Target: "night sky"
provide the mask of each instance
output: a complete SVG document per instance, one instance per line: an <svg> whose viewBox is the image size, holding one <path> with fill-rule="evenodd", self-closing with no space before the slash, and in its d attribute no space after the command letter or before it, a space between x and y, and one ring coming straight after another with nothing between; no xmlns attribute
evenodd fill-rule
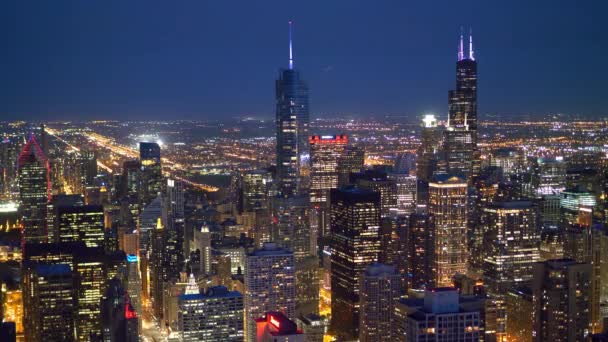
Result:
<svg viewBox="0 0 608 342"><path fill-rule="evenodd" d="M608 1L519 1L408 1L404 0L244 1L141 1L127 0L111 1L13 0L0 3L0 120L113 119L211 119L249 115L270 118L274 116L274 81L280 67L286 67L288 60L288 19L294 19L295 64L309 84L312 117L400 115L416 116L424 112L433 112L445 116L447 109L447 91L454 86L457 41L461 26L473 28L479 71L479 114L560 113L601 116L608 114Z"/></svg>

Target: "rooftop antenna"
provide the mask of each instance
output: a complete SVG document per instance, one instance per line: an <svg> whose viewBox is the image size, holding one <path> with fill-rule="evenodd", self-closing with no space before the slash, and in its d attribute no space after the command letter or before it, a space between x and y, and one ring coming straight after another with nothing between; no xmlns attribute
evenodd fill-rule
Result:
<svg viewBox="0 0 608 342"><path fill-rule="evenodd" d="M293 23L290 19L289 24L289 69L292 70L293 70L293 63L294 63L293 59L293 55L292 36L292 29Z"/></svg>
<svg viewBox="0 0 608 342"><path fill-rule="evenodd" d="M461 27L460 39L459 43L458 60L459 61L463 60L464 59L464 55L463 38L463 28Z"/></svg>
<svg viewBox="0 0 608 342"><path fill-rule="evenodd" d="M469 41L469 59L473 61L475 60L474 56L473 43L472 32L472 28L470 28Z"/></svg>

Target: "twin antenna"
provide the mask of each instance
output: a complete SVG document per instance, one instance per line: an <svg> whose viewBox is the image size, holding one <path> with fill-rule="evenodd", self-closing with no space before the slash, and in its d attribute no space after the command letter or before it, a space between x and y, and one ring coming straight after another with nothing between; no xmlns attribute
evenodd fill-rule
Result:
<svg viewBox="0 0 608 342"><path fill-rule="evenodd" d="M463 32L463 28L461 27L458 55L458 61L464 60L465 59L464 54L464 40L463 36L464 36ZM470 29L469 36L469 54L468 59L472 60L473 61L475 60L474 55L473 42L472 33L472 29Z"/></svg>

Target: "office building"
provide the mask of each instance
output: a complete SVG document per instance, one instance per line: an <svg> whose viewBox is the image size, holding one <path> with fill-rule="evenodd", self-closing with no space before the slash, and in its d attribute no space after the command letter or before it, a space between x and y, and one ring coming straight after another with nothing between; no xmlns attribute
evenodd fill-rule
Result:
<svg viewBox="0 0 608 342"><path fill-rule="evenodd" d="M23 238L26 243L40 242L47 242L47 204L51 196L50 171L50 165L48 157L45 154L33 135L32 134L21 152L17 161L20 201L21 202L20 211L22 216L23 232Z"/></svg>
<svg viewBox="0 0 608 342"><path fill-rule="evenodd" d="M139 142L139 148L140 178L140 182L139 197L144 206L157 197L162 188L162 176L161 153L161 148L157 143L151 142Z"/></svg>
<svg viewBox="0 0 608 342"><path fill-rule="evenodd" d="M350 173L358 173L362 172L364 166L365 158L365 150L361 147L350 144L346 147L343 158L340 161L338 165L339 175L338 187L342 187L351 184Z"/></svg>
<svg viewBox="0 0 608 342"><path fill-rule="evenodd" d="M308 187L308 183L310 155L308 143L309 119L308 85L301 79L299 71L294 66L292 43L292 24L290 21L289 58L289 65L287 69L281 69L276 84L276 134L277 178L279 193L285 197L293 196L305 192Z"/></svg>
<svg viewBox="0 0 608 342"><path fill-rule="evenodd" d="M263 317L266 312L273 311L283 312L286 316L295 318L296 295L294 253L279 247L276 243L266 243L262 249L255 250L247 255L244 281L245 285L245 300L246 342L256 341L256 319Z"/></svg>
<svg viewBox="0 0 608 342"><path fill-rule="evenodd" d="M396 207L391 212L392 215L410 215L415 209L416 204L417 182L417 176L403 173L389 173L387 178L395 182L397 194L396 203Z"/></svg>
<svg viewBox="0 0 608 342"><path fill-rule="evenodd" d="M395 313L396 322L393 328L396 332L394 341L406 342L413 341L480 341L484 340L485 323L483 318L485 314L485 299L480 297L460 295L455 288L447 287L426 290L423 299L418 298L402 299L396 304Z"/></svg>
<svg viewBox="0 0 608 342"><path fill-rule="evenodd" d="M506 318L506 336L508 341L532 342L533 338L533 322L529 316L533 309L533 298L532 289L528 286L518 286L508 290L505 294Z"/></svg>
<svg viewBox="0 0 608 342"><path fill-rule="evenodd" d="M365 170L364 172L356 174L351 174L351 178L358 187L379 193L381 201L381 211L382 217L388 217L392 211L394 212L397 207L398 188L395 179L390 179L387 173L380 169L374 169L370 170Z"/></svg>
<svg viewBox="0 0 608 342"><path fill-rule="evenodd" d="M238 291L228 291L227 287L219 286L211 287L204 293L200 293L192 275L191 276L185 293L178 298L178 321L180 338L184 341L225 341L242 342L244 338L243 303L243 297Z"/></svg>
<svg viewBox="0 0 608 342"><path fill-rule="evenodd" d="M68 264L38 264L24 273L23 286L28 298L25 304L24 317L24 330L26 340L34 342L53 341L76 341L75 316L76 317L74 276Z"/></svg>
<svg viewBox="0 0 608 342"><path fill-rule="evenodd" d="M395 323L394 318L394 308L403 291L401 287L401 276L393 266L375 263L368 266L363 274L361 279L360 298L360 332L359 337L361 342L384 341L392 341L396 338L392 334L392 328Z"/></svg>
<svg viewBox="0 0 608 342"><path fill-rule="evenodd" d="M323 342L324 335L326 335L329 324L327 318L320 316L316 314L310 314L305 316L301 316L296 319L296 323L298 327L304 335L304 342Z"/></svg>
<svg viewBox="0 0 608 342"><path fill-rule="evenodd" d="M104 244L104 210L102 206L94 205L76 205L72 206L68 205L59 205L54 208L55 215L54 230L56 234L54 241L59 242L84 241L88 247L102 247Z"/></svg>
<svg viewBox="0 0 608 342"><path fill-rule="evenodd" d="M409 218L409 228L407 236L407 280L408 288L415 289L421 289L434 288L436 279L435 246L435 221L434 216L423 212L411 214Z"/></svg>
<svg viewBox="0 0 608 342"><path fill-rule="evenodd" d="M468 257L467 242L467 183L465 178L453 175L436 175L429 184L429 214L433 215L435 220L435 244L436 262L435 269L437 286L451 286L453 276L458 273L466 274Z"/></svg>
<svg viewBox="0 0 608 342"><path fill-rule="evenodd" d="M359 335L359 282L361 274L368 265L378 261L381 246L380 227L380 194L375 192L355 187L349 187L331 190L331 237L330 241L331 253L331 290L332 330L339 336L346 338L351 338Z"/></svg>
<svg viewBox="0 0 608 342"><path fill-rule="evenodd" d="M269 209L269 197L270 187L272 184L272 176L271 172L261 169L263 170L254 170L248 171L243 174L242 185L242 204L243 212L254 212L260 210L265 210Z"/></svg>
<svg viewBox="0 0 608 342"><path fill-rule="evenodd" d="M534 277L532 285L533 293L533 341L546 341L567 342L584 341L591 332L591 312L590 308L591 294L592 268L589 263L578 263L571 259L557 259L534 264Z"/></svg>
<svg viewBox="0 0 608 342"><path fill-rule="evenodd" d="M534 263L540 262L540 232L538 208L532 201L518 201L504 200L487 204L483 210L481 224L485 233L483 253L484 257L484 283L493 294L503 294L511 287L531 281L533 275L532 270Z"/></svg>
<svg viewBox="0 0 608 342"><path fill-rule="evenodd" d="M338 181L339 171L338 166L345 154L348 142L347 135L322 136L314 135L309 138L311 158L311 179L310 198L311 204L317 206L325 208L329 203L329 191L338 187Z"/></svg>
<svg viewBox="0 0 608 342"><path fill-rule="evenodd" d="M101 311L100 318L102 329L102 341L107 342L139 342L139 334L138 332L141 319L130 301L130 297L119 279L114 278L109 281L101 303Z"/></svg>

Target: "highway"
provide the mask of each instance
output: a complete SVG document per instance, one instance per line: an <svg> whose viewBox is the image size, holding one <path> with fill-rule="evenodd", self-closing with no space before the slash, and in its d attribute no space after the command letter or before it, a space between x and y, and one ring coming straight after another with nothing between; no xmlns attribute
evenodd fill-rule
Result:
<svg viewBox="0 0 608 342"><path fill-rule="evenodd" d="M111 151L112 153L132 159L138 159L140 155L138 151L127 146L117 144L112 138L104 136L94 132L90 132L81 134L91 141L92 141L98 146L105 148ZM163 173L172 178L180 181L186 184L199 189L210 192L214 192L220 189L217 187L206 184L194 182L178 175L177 172L184 170L183 166L170 160L167 158L162 158ZM53 136L73 149L77 151L80 149L61 138L62 132L48 127L46 129L48 134ZM113 172L113 169L99 162L98 165L105 170L109 172Z"/></svg>

